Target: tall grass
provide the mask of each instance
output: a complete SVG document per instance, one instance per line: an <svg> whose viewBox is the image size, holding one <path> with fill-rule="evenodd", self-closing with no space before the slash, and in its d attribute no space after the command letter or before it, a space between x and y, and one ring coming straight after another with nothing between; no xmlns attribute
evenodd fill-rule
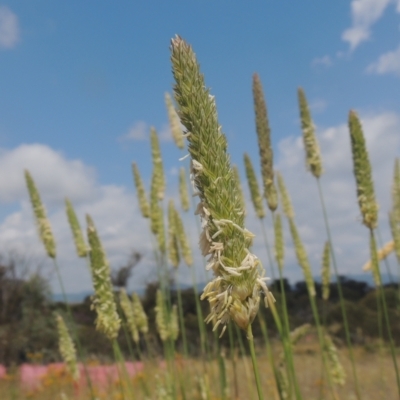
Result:
<svg viewBox="0 0 400 400"><path fill-rule="evenodd" d="M157 336L163 350L165 363L156 357L148 338L150 328L138 296L133 293L132 298L123 290L118 294L119 304L111 283L109 264L93 220L87 215L87 244L81 231L79 221L70 201L66 199L66 209L78 256L89 258L94 292L92 306L96 313L95 327L111 342L119 369L117 389L109 389L113 396L125 399L250 399L257 395L258 399L311 399L319 393L319 398L338 399L352 390L359 400L367 393L359 384L356 365L360 371L363 367L357 360L351 339L343 291L341 287L328 219L320 183L322 172L322 159L304 93L300 88L298 94L307 168L317 180L327 237L323 255L322 290L322 303L319 301L309 259L295 222L294 210L281 174L276 174L273 165L272 140L266 105L259 76L253 75L253 94L260 159L260 174L254 170L252 157L244 155L245 170L252 202L263 231L271 274L276 262L280 292L277 303L266 283L268 279L260 259L250 250L255 236L246 227L247 209L238 171L232 167L226 138L218 121L216 103L208 88L193 49L178 35L170 41L175 103L168 93L165 99L174 142L182 149L186 140L191 163L190 178L199 202L193 211L201 220L199 246L207 270L211 270L215 276L205 286L202 294L198 293L194 258L184 226L190 222L188 213L183 220L170 198L167 213L163 198L175 196L166 188L160 142L154 127L150 131L153 172L148 196L137 165L131 165L142 218L148 218L153 240L158 284L157 299L154 311ZM377 208L368 157L360 123L356 114L350 111L349 125L358 200L364 224L369 230L371 249L371 261L367 267L372 270L376 282L379 331L383 331L382 318L385 324L393 366L390 379L397 383L400 396L397 349L392 335L390 318L378 261L394 250L400 259L400 174L397 160L393 188L393 208L390 214L390 224L393 240L378 253L376 246ZM281 220L281 211L286 216L298 263L304 274L314 324L295 328L289 317L284 281L284 227ZM177 269L182 260L191 269L200 341L199 357L192 356L185 324L184 305ZM337 347L329 327L326 305L329 296L331 259L337 284L349 358L345 357L346 352ZM38 191L30 174L26 171L25 176L40 237L49 257L56 260L56 243ZM67 326L75 326L70 311L68 325L57 316L60 335L60 352L70 375L77 383L79 371L74 342L77 346L80 360L86 361L76 334L69 336ZM304 356L299 357L302 339L308 332L317 337L320 346L314 348L312 379L322 381L311 398L304 374ZM147 375L133 378L127 369L124 356L117 342L122 322L130 349L133 342ZM185 170L181 167L179 175L179 194L183 211L189 211L189 198ZM270 229L274 230L275 261L268 241L263 197L272 215ZM254 341L253 326L257 323L264 338L263 344ZM170 272L174 270L177 305L171 292ZM204 321L203 314L204 301L208 302L210 312ZM227 328L229 347L225 347L222 337ZM262 197L258 185L258 174L262 179L264 192ZM64 385L56 396L67 399ZM212 323L213 334L207 331L205 323ZM94 389L90 386L91 399L98 398ZM85 398L86 392L75 393L75 398ZM278 337L273 332L269 320L274 322ZM61 287L64 293L62 278L56 265ZM262 299L268 310L259 309ZM169 217L166 234L165 214ZM85 365L87 383L91 382ZM250 360L254 371L249 374ZM137 357L131 350L130 358ZM382 363L388 362L383 354ZM145 352L141 337L145 339ZM280 193L279 202L276 182Z"/></svg>

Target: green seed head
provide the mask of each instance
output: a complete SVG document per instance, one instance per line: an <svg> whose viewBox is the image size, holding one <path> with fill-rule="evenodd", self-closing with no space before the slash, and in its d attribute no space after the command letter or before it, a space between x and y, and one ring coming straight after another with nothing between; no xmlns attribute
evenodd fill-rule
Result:
<svg viewBox="0 0 400 400"><path fill-rule="evenodd" d="M141 213L144 218L148 218L150 215L150 207L147 198L145 190L142 179L141 178L139 170L136 164L137 163L132 163L132 170L134 178L134 182L136 189Z"/></svg>
<svg viewBox="0 0 400 400"><path fill-rule="evenodd" d="M189 145L188 149L191 157L191 172L193 182L200 200L196 213L201 215L203 229L200 239L200 246L203 256L209 255L207 269L214 270L215 278L205 288L202 297L208 299L211 306L211 312L206 322L214 321L214 330L221 324L225 327L231 318L243 329L247 329L257 313L261 288L265 292L267 301L272 299L268 294L268 289L262 276L263 269L258 258L249 251L253 236L244 226L244 211L240 199L238 183L234 176L227 150L227 141L219 125L215 101L205 84L204 77L191 47L177 35L171 42L171 56L173 73L175 80L174 93L181 121L185 128Z"/></svg>
<svg viewBox="0 0 400 400"><path fill-rule="evenodd" d="M170 127L172 136L175 143L179 149L184 149L184 138L180 123L179 118L174 107L171 97L169 93L165 93L165 102L167 109Z"/></svg>
<svg viewBox="0 0 400 400"><path fill-rule="evenodd" d="M271 133L269 125L266 103L264 97L261 81L258 74L253 74L253 95L256 124L256 128L258 139L261 165L261 169L264 187L264 194L267 200L268 205L271 211L274 211L278 206L276 189L274 185L273 156L271 141Z"/></svg>
<svg viewBox="0 0 400 400"><path fill-rule="evenodd" d="M37 225L39 236L42 242L49 257L54 258L56 257L56 245L52 231L50 223L47 217L45 209L41 200L39 192L36 187L35 183L28 170L25 170L25 177L28 190Z"/></svg>
<svg viewBox="0 0 400 400"><path fill-rule="evenodd" d="M296 255L298 262L303 271L303 273L309 294L309 295L314 297L316 294L314 280L312 274L311 268L306 251L300 237L295 224L294 219L289 218L290 232L291 230L292 238L294 243Z"/></svg>
<svg viewBox="0 0 400 400"><path fill-rule="evenodd" d="M241 206L245 213L246 207L245 200L241 183L238 167L235 164L233 167L233 174L238 186L238 191L239 199Z"/></svg>
<svg viewBox="0 0 400 400"><path fill-rule="evenodd" d="M367 226L368 228L373 229L377 226L378 214L378 206L375 199L374 186L373 186L371 166L369 159L361 124L355 111L351 110L349 114L349 126L353 160L353 169L356 181L358 202L363 219L363 224Z"/></svg>
<svg viewBox="0 0 400 400"><path fill-rule="evenodd" d="M244 161L246 174L250 193L253 204L257 217L261 219L265 217L265 212L262 198L260 193L258 184L255 172L250 158L246 152L244 155Z"/></svg>
<svg viewBox="0 0 400 400"><path fill-rule="evenodd" d="M155 180L155 184L157 195L158 200L162 200L164 198L165 184L164 172L161 152L158 135L154 127L151 127L150 134L153 165L153 172Z"/></svg>
<svg viewBox="0 0 400 400"><path fill-rule="evenodd" d="M291 200L284 182L282 175L278 172L277 174L278 186L281 198L282 205L283 211L287 218L292 219L295 217L294 210L292 205Z"/></svg>
<svg viewBox="0 0 400 400"><path fill-rule="evenodd" d="M132 306L133 308L136 325L141 333L146 334L148 333L148 320L139 297L136 293L132 293Z"/></svg>
<svg viewBox="0 0 400 400"><path fill-rule="evenodd" d="M133 341L137 344L139 341L139 333L135 318L133 307L133 306L125 290L126 289L121 289L120 292L120 302L121 308L126 319L127 324L129 331L131 334Z"/></svg>
<svg viewBox="0 0 400 400"><path fill-rule="evenodd" d="M344 369L338 357L337 349L333 342L331 338L328 334L324 334L324 339L325 343L324 347L325 353L326 353L329 365L329 371L333 384L344 386L346 382L346 374Z"/></svg>
<svg viewBox="0 0 400 400"><path fill-rule="evenodd" d="M92 308L96 311L97 317L95 322L97 330L103 333L111 340L117 337L120 327L120 320L118 316L117 309L114 297L110 275L110 267L93 221L89 215L87 215L87 232L90 249L90 261L93 285L95 293L92 300Z"/></svg>
<svg viewBox="0 0 400 400"><path fill-rule="evenodd" d="M67 327L63 319L59 314L55 314L57 325L58 334L59 342L59 349L60 353L68 371L71 375L74 381L77 382L80 376L76 354L76 350L72 339L69 334Z"/></svg>
<svg viewBox="0 0 400 400"><path fill-rule="evenodd" d="M323 172L321 156L318 142L315 134L315 130L308 105L306 97L303 89L299 87L298 92L298 99L300 112L301 124L303 134L303 138L304 146L306 154L306 165L308 170L317 178L319 178Z"/></svg>
<svg viewBox="0 0 400 400"><path fill-rule="evenodd" d="M168 206L168 253L169 259L173 267L176 268L179 266L180 260L180 256L179 252L177 232L176 223L176 212L174 206L173 200L170 200Z"/></svg>
<svg viewBox="0 0 400 400"><path fill-rule="evenodd" d="M189 204L189 194L186 179L185 168L181 166L179 176L179 190L181 202L182 209L185 211L188 211L190 207Z"/></svg>
<svg viewBox="0 0 400 400"><path fill-rule="evenodd" d="M395 161L394 170L392 188L392 205L393 215L397 223L400 224L400 163L398 158L397 157Z"/></svg>
<svg viewBox="0 0 400 400"><path fill-rule="evenodd" d="M71 228L74 240L77 253L78 257L86 257L88 253L88 248L85 242L81 228L77 217L72 204L69 199L65 199L67 217Z"/></svg>
<svg viewBox="0 0 400 400"><path fill-rule="evenodd" d="M188 238L185 232L183 222L179 213L176 209L175 211L175 219L177 234L178 241L182 256L187 266L191 266L193 263L193 258L191 248L189 243Z"/></svg>
<svg viewBox="0 0 400 400"><path fill-rule="evenodd" d="M290 333L290 341L292 345L296 345L309 331L311 329L311 325L307 323L296 328L292 331Z"/></svg>

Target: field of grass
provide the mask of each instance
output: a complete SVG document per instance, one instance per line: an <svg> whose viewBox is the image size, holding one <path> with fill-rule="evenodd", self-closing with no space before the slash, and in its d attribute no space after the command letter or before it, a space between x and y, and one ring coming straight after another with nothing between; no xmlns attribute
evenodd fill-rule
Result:
<svg viewBox="0 0 400 400"><path fill-rule="evenodd" d="M186 398L195 400L212 399L257 399L251 365L251 360L248 356L243 358L236 354L233 360L227 357L224 358L227 380L227 386L225 397L221 393L217 360L205 364L199 359L186 360L181 356L177 356L174 365L174 379L185 387ZM339 350L339 357L348 375L345 385L337 388L335 398L330 392L321 376L321 359L318 355L318 344L313 339L299 344L295 352L295 364L303 396L306 400L329 399L339 399L348 400L355 399L354 386L350 372L351 367L346 349ZM16 376L8 376L0 380L1 400L55 400L74 399L81 400L90 398L90 394L84 383L77 389L66 372L53 372L49 373L40 380L40 386L34 390L25 389ZM361 392L362 398L366 400L387 399L397 399L397 391L394 372L390 355L386 352L380 355L377 350L368 351L363 348L355 348L356 367L362 379ZM131 380L136 399L167 399L172 398L168 391L167 368L158 366L152 360L144 363L144 369L134 376ZM265 398L277 400L280 398L275 382L272 369L262 346L257 346L257 356ZM95 389L96 397L103 400L129 398L128 389L124 383L122 393L120 383L117 379L107 389L99 387ZM279 358L280 347L275 346L274 357ZM177 399L183 399L178 387Z"/></svg>
<svg viewBox="0 0 400 400"><path fill-rule="evenodd" d="M184 148L183 137L187 139L191 162L190 171L181 170L180 181L181 209L187 211L190 207L189 187L193 186L195 202L191 210L201 221L199 246L207 269L214 273L201 294L197 292L197 283L193 281L199 344L196 358L189 354L181 291L178 284L173 298L170 278L183 261L190 268L193 264L193 255L181 216L172 199L165 202L165 180L159 139L156 130L151 130L151 149L153 160L153 174L148 198L137 165L132 166L142 216L148 221L153 240L158 285L152 315L151 334L157 337L159 352L150 357L152 347L147 342L149 335L149 319L138 296L113 288L109 263L91 215L86 215L87 237L83 234L71 203L66 201L66 209L78 256L88 258L95 294L92 299L92 308L96 313L95 328L111 344L114 357L114 378L103 377L101 389L95 379L85 380L90 374L90 362L83 368L77 361L85 359L73 315L66 301L64 314L56 316L60 353L66 368L52 368L37 387L24 388L23 378L11 370L0 381L0 400L33 399L153 399L157 400L294 399L298 400L341 399L371 400L400 398L400 383L397 326L400 307L399 285L393 285L390 299L381 281L380 261L393 251L400 261L400 165L396 159L392 193L393 205L390 215L393 240L381 250L377 248L375 233L378 223L378 212L368 155L361 123L353 110L349 114L349 128L355 179L355 199L359 204L366 237L370 239L370 263L365 267L371 270L375 284L374 301L376 330L378 338L363 347L355 346L351 333L329 225L329 214L325 207L320 181L323 171L322 160L304 90L298 89L299 106L307 167L318 188L323 212L319 217L324 221L326 241L321 264L321 296L317 292L308 256L295 221L295 213L282 176L274 170L269 124L261 82L256 73L253 78L253 93L263 189L261 194L251 158L245 155L246 176L254 209L264 229L265 206L269 208L274 230L273 247L263 231L268 255L268 271L275 271L280 294L275 299L259 257L252 253L253 234L245 227L246 214L240 179L230 163L226 139L218 122L215 102L206 86L193 49L178 35L170 42L176 109L170 97L166 98L173 136L178 147ZM284 267L283 228L289 226L298 264L302 269L307 295L304 299L310 312L306 324L294 326L289 321L283 275ZM57 262L56 240L33 178L27 170L25 177L40 237L48 255L52 259L62 290L63 284ZM330 296L331 274L336 278L342 335L337 337L325 320L323 311ZM141 367L135 373L125 361L133 356L123 355L118 339L123 328L130 348L137 348ZM253 334L254 320L258 323L263 335L255 340ZM209 315L203 315L200 298L209 303ZM229 335L229 345L223 345L218 336ZM213 326L214 336L206 334L206 323ZM146 356L141 353L141 347L146 347ZM232 327L242 331L242 338Z"/></svg>

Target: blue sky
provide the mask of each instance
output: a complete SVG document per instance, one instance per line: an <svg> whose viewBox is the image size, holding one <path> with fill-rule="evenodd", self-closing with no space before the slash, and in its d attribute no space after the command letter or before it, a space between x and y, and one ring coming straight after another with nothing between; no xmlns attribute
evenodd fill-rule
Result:
<svg viewBox="0 0 400 400"><path fill-rule="evenodd" d="M22 244L36 254L35 232L22 176L23 168L29 168L38 184L60 242L61 260L67 265L76 264L70 257L71 249L65 242L70 240L62 209L64 195L72 198L82 221L85 211L94 214L113 262L118 265L132 246L138 249L148 245L141 232L148 227L138 214L130 167L131 161L137 161L146 182L150 179L151 165L148 135L150 126L155 126L161 136L170 197L176 196L176 173L181 155L170 138L163 94L171 90L173 82L169 57L169 43L172 36L179 34L193 46L216 101L223 130L227 134L232 161L242 169L243 151L250 152L257 167L258 161L251 89L251 74L258 72L263 83L271 122L276 165L284 173L298 212L298 221L317 273L321 249L321 226L312 216L313 208L304 193L313 182L305 171L301 146L296 93L296 88L301 85L306 91L317 127L326 164L326 191L331 190L332 215L343 243L338 243L338 251L351 261L343 270L356 273L359 265L368 254L359 222L350 164L341 157L349 155L349 144L345 126L348 110L355 107L363 120L378 183L382 216L387 214L393 157L398 156L400 125L400 0L379 0L278 2L270 0L262 2L222 1L116 2L106 1L64 2L42 1L12 1L0 3L0 239L11 249ZM67 286L72 291L90 287L88 276L78 280L80 265L65 271ZM133 286L145 283L149 260L144 260ZM258 227L249 203L249 223L257 231ZM295 278L300 276L295 266L287 271ZM296 263L288 250L288 265ZM353 219L351 229L344 225L349 218ZM187 218L187 225L194 225L193 219ZM385 237L387 228L384 224L381 234Z"/></svg>

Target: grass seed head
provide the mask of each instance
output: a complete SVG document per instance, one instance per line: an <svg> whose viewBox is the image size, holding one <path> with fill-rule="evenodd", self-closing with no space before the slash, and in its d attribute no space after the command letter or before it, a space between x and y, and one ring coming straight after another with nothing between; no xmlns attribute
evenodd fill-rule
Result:
<svg viewBox="0 0 400 400"><path fill-rule="evenodd" d="M132 304L134 315L135 321L138 328L141 333L146 334L148 333L148 319L141 302L139 297L136 293L132 293Z"/></svg>
<svg viewBox="0 0 400 400"><path fill-rule="evenodd" d="M185 232L183 222L179 213L176 209L175 212L175 219L177 234L179 245L181 252L181 254L187 266L191 266L193 263L193 258L191 248L189 243L188 238Z"/></svg>
<svg viewBox="0 0 400 400"><path fill-rule="evenodd" d="M353 162L353 169L356 181L358 202L363 219L363 224L365 225L370 229L376 228L378 219L378 206L375 199L374 186L373 186L371 165L369 159L362 127L358 117L355 111L351 110L349 114L349 126L351 142Z"/></svg>
<svg viewBox="0 0 400 400"><path fill-rule="evenodd" d="M308 170L317 178L319 178L323 172L322 163L319 145L315 133L315 128L311 116L306 97L303 89L299 87L298 92L298 99L300 112L301 124L303 134L303 138L304 146L306 154L306 165Z"/></svg>
<svg viewBox="0 0 400 400"><path fill-rule="evenodd" d="M130 333L133 340L136 344L139 342L139 333L134 314L133 306L124 288L122 288L119 293L120 298L120 302L121 308L126 319L128 328Z"/></svg>
<svg viewBox="0 0 400 400"><path fill-rule="evenodd" d="M258 258L249 251L253 236L244 226L244 211L240 201L238 182L234 177L227 149L227 141L219 125L215 100L210 94L192 48L181 37L177 36L171 40L171 56L173 73L175 80L174 93L178 108L177 112L185 129L189 145L188 149L191 157L191 178L200 200L196 212L202 219L202 232L200 238L200 248L204 256L209 256L206 268L214 271L215 277L205 288L201 298L209 300L211 312L207 318L208 322L214 321L214 330L221 324L225 328L231 318L243 329L247 329L257 313L260 296L260 290L264 290L266 302L271 301L263 274L264 270Z"/></svg>
<svg viewBox="0 0 400 400"><path fill-rule="evenodd" d="M172 136L175 143L179 149L184 149L184 138L179 118L174 107L173 102L169 93L165 93L165 102L167 109L170 127Z"/></svg>
<svg viewBox="0 0 400 400"><path fill-rule="evenodd" d="M299 264L303 271L303 273L309 294L309 295L314 297L316 295L314 279L313 278L311 268L307 254L298 232L295 224L294 219L289 218L290 229L292 236L295 248L296 256Z"/></svg>
<svg viewBox="0 0 400 400"><path fill-rule="evenodd" d="M144 218L149 218L150 214L150 206L148 201L142 179L141 178L139 170L136 163L132 163L132 170L134 178L134 183L136 188L138 199L140 209L141 213Z"/></svg>
<svg viewBox="0 0 400 400"><path fill-rule="evenodd" d="M77 217L72 204L69 199L65 199L66 211L67 216L72 232L74 240L76 250L79 257L86 257L88 253L88 248L85 242L83 234Z"/></svg>
<svg viewBox="0 0 400 400"><path fill-rule="evenodd" d="M35 217L38 230L39 236L42 242L49 257L54 259L56 256L56 245L49 220L48 220L44 206L41 200L39 192L28 170L25 170L25 178L31 202Z"/></svg>
<svg viewBox="0 0 400 400"><path fill-rule="evenodd" d="M58 338L59 349L60 353L68 371L71 375L74 381L77 382L80 376L76 354L76 350L72 339L69 333L66 325L63 319L59 314L55 314L56 322L57 322Z"/></svg>
<svg viewBox="0 0 400 400"><path fill-rule="evenodd" d="M242 209L243 207L244 212L246 212L246 207L244 195L243 190L241 184L240 176L238 168L235 164L233 167L233 174L234 178L237 182L239 199Z"/></svg>
<svg viewBox="0 0 400 400"><path fill-rule="evenodd" d="M155 182L155 187L157 192L157 196L158 200L163 200L164 196L165 188L165 182L164 171L161 152L158 135L154 127L151 127L150 132L151 147L152 155L153 167L153 171Z"/></svg>
<svg viewBox="0 0 400 400"><path fill-rule="evenodd" d="M329 373L331 376L333 384L344 386L346 382L346 374L342 364L339 359L337 350L331 338L327 333L324 335L325 349L329 364Z"/></svg>
<svg viewBox="0 0 400 400"><path fill-rule="evenodd" d="M278 172L277 171L277 176L278 186L281 198L282 205L283 211L287 218L292 219L296 216L295 215L291 200L285 184L282 175Z"/></svg>
<svg viewBox="0 0 400 400"><path fill-rule="evenodd" d="M397 157L395 161L394 170L392 188L392 203L393 217L394 217L397 224L400 224L400 163L398 158Z"/></svg>
<svg viewBox="0 0 400 400"><path fill-rule="evenodd" d="M258 218L261 219L265 217L265 212L262 197L260 193L256 175L249 155L246 152L244 155L244 160L246 175L252 202L256 213Z"/></svg>
<svg viewBox="0 0 400 400"><path fill-rule="evenodd" d="M188 211L190 207L189 202L189 194L186 179L185 167L181 167L180 169L179 178L179 190L182 209L185 211Z"/></svg>
<svg viewBox="0 0 400 400"><path fill-rule="evenodd" d="M266 197L268 205L271 211L273 211L278 207L277 193L274 184L273 155L271 140L271 132L269 124L266 103L264 97L262 85L259 76L255 73L253 76L253 95L256 125L256 129L258 140L261 165L261 169L264 187L264 196Z"/></svg>
<svg viewBox="0 0 400 400"><path fill-rule="evenodd" d="M168 253L169 259L173 267L176 268L179 266L180 260L180 256L178 242L178 238L176 224L176 220L175 209L174 204L172 200L170 200L168 206Z"/></svg>
<svg viewBox="0 0 400 400"><path fill-rule="evenodd" d="M90 257L90 262L94 292L92 300L92 308L96 311L97 317L95 322L97 330L103 333L111 340L117 337L120 327L120 320L118 315L111 281L109 264L98 234L91 217L87 214L87 232L90 249L89 253Z"/></svg>

